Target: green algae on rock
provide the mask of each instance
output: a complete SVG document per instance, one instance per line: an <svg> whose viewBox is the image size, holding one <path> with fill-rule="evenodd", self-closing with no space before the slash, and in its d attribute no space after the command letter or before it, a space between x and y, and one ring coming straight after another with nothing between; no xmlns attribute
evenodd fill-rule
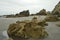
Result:
<svg viewBox="0 0 60 40"><path fill-rule="evenodd" d="M48 33L46 32L44 27L46 23L46 21L40 21L36 18L38 17L34 17L32 20L20 21L18 21L15 23L10 24L8 29L7 32L9 37L15 40L23 40L31 38L43 38L48 36Z"/></svg>

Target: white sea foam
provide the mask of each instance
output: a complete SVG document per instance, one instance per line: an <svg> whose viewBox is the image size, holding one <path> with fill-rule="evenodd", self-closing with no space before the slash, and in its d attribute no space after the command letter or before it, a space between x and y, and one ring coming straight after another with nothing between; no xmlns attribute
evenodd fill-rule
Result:
<svg viewBox="0 0 60 40"><path fill-rule="evenodd" d="M7 38L9 38L7 34L7 31L3 31L2 34L4 36Z"/></svg>

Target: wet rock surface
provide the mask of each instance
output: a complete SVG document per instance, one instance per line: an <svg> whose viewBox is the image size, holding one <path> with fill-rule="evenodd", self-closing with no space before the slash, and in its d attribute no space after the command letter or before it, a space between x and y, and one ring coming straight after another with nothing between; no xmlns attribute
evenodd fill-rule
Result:
<svg viewBox="0 0 60 40"><path fill-rule="evenodd" d="M26 40L30 38L34 38L39 39L44 38L48 36L48 34L45 30L45 27L43 26L47 26L46 23L46 21L42 20L44 21L37 20L37 17L35 17L31 20L19 21L18 21L15 23L10 24L8 30L7 29L8 36L14 40Z"/></svg>

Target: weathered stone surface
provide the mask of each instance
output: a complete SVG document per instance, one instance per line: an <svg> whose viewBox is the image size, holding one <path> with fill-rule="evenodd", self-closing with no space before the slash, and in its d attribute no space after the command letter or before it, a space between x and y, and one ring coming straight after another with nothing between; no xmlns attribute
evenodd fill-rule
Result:
<svg viewBox="0 0 60 40"><path fill-rule="evenodd" d="M12 38L8 38L5 40L14 40Z"/></svg>
<svg viewBox="0 0 60 40"><path fill-rule="evenodd" d="M59 21L60 20L57 16L51 15L49 16L48 16L44 19L47 21Z"/></svg>
<svg viewBox="0 0 60 40"><path fill-rule="evenodd" d="M21 12L20 11L20 15L30 16L29 15L29 10Z"/></svg>
<svg viewBox="0 0 60 40"><path fill-rule="evenodd" d="M48 33L46 32L44 27L46 23L46 21L41 21L43 22L39 21L38 20L35 16L32 20L24 21L17 21L16 23L10 24L8 29L7 32L10 38L13 38L15 40L24 40L30 38L43 38L48 36Z"/></svg>
<svg viewBox="0 0 60 40"><path fill-rule="evenodd" d="M60 0L59 2L55 7L52 12L53 16L54 15L60 16Z"/></svg>
<svg viewBox="0 0 60 40"><path fill-rule="evenodd" d="M22 17L29 16L30 15L29 10L25 10L27 11L23 11L15 15L15 16Z"/></svg>
<svg viewBox="0 0 60 40"><path fill-rule="evenodd" d="M47 13L45 9L42 9L41 11L36 14L39 15L48 15L45 13Z"/></svg>
<svg viewBox="0 0 60 40"><path fill-rule="evenodd" d="M30 14L29 10L24 10L26 11L23 11L14 15L6 15L6 18L15 17L25 17L30 15Z"/></svg>

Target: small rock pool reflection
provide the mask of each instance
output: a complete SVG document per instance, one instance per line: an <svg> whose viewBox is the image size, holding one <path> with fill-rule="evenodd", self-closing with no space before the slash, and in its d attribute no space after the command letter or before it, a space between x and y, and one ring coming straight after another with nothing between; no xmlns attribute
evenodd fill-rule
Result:
<svg viewBox="0 0 60 40"><path fill-rule="evenodd" d="M14 23L19 20L21 21L22 20L30 20L34 17L32 16L28 17L24 17L16 18L0 18L0 40L5 40L3 39L9 38L7 34L7 31L9 24ZM48 37L47 37L43 39L37 39L40 40L60 40L60 27L57 27L56 24L60 23L60 21L55 21L57 22L47 22L48 24L48 26L44 27L47 29L45 29L48 33L49 34ZM37 15L38 19L44 20L45 16L38 16ZM36 39L28 39L31 40L38 40Z"/></svg>

